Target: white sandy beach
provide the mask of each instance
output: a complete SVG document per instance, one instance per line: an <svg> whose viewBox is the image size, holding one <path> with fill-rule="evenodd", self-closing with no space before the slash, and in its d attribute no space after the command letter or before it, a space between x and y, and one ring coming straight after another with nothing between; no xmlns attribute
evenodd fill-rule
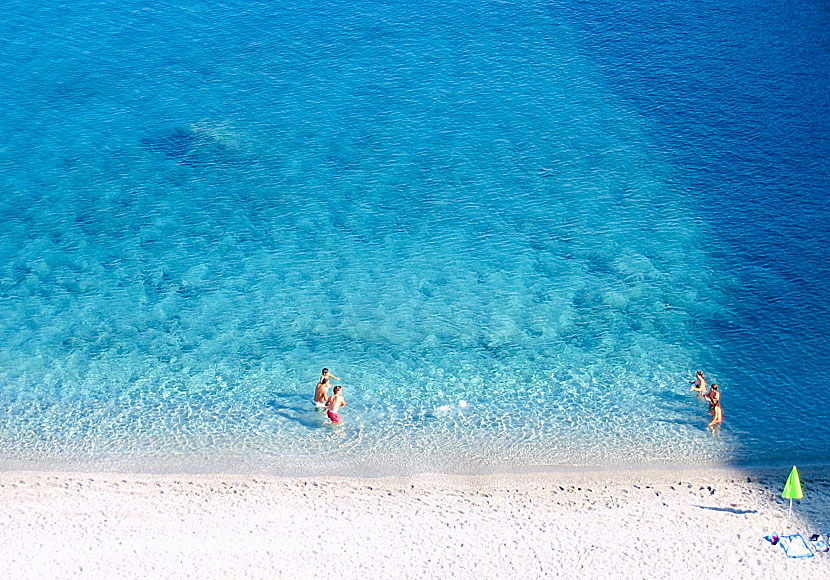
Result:
<svg viewBox="0 0 830 580"><path fill-rule="evenodd" d="M332 577L381 579L398 578L830 578L830 552L803 560L788 559L780 546L773 546L763 539L769 532L811 534L830 523L830 479L827 472L802 472L805 496L790 520L780 492L787 474L722 471L651 471L521 474L490 476L423 475L406 478L289 478L230 475L149 475L0 472L0 577L12 579L115 578L271 579Z"/></svg>

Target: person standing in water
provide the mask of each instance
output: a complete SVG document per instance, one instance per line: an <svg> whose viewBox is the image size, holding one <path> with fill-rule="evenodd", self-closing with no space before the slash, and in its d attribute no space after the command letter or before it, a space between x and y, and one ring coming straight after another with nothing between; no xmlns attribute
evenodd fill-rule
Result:
<svg viewBox="0 0 830 580"><path fill-rule="evenodd" d="M723 414L719 399L711 405L712 407L711 411L714 418L709 422L708 426L713 429L718 426L723 422Z"/></svg>
<svg viewBox="0 0 830 580"><path fill-rule="evenodd" d="M707 391L706 381L704 377L703 371L697 370L695 381L690 381L692 384L691 390L698 393L700 396L704 396Z"/></svg>
<svg viewBox="0 0 830 580"><path fill-rule="evenodd" d="M339 412L340 408L345 406L346 402L342 394L342 386L338 385L334 387L332 396L329 398L327 406L327 414L332 423L337 424L341 423Z"/></svg>
<svg viewBox="0 0 830 580"><path fill-rule="evenodd" d="M318 408L325 408L329 400L329 396L328 392L330 385L330 379L341 380L329 372L328 368L323 368L322 371L321 377L316 386L314 400L315 406Z"/></svg>
<svg viewBox="0 0 830 580"><path fill-rule="evenodd" d="M714 408L715 405L720 403L720 397L721 395L717 383L713 383L710 388L709 392L703 397L709 401L711 407Z"/></svg>

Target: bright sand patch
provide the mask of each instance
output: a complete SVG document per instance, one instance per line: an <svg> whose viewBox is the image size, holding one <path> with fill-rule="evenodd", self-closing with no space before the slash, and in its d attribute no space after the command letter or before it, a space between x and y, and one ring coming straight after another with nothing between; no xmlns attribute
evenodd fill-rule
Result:
<svg viewBox="0 0 830 580"><path fill-rule="evenodd" d="M0 472L0 578L70 578L384 578L829 578L830 552L804 560L787 559L782 549L763 540L766 533L802 533L806 538L830 521L830 477L826 471L802 470L805 497L790 520L780 493L787 473L696 471L580 472L478 476L423 475L406 478L288 478L242 475L151 475Z"/></svg>

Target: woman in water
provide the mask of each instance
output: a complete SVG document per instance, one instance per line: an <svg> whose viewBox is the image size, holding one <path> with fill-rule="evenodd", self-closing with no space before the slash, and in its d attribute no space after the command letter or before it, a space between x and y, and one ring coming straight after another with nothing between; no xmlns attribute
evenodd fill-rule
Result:
<svg viewBox="0 0 830 580"><path fill-rule="evenodd" d="M703 397L708 400L710 404L710 408L714 408L715 404L719 404L720 398L720 394L718 386L716 383L713 383L708 393Z"/></svg>
<svg viewBox="0 0 830 580"><path fill-rule="evenodd" d="M718 399L712 406L711 411L714 418L709 422L708 426L714 430L715 427L720 425L723 421L723 414L721 406Z"/></svg>
<svg viewBox="0 0 830 580"><path fill-rule="evenodd" d="M704 377L703 371L697 370L695 381L690 381L692 384L691 390L697 392L700 396L704 396L707 390L706 385L706 381Z"/></svg>

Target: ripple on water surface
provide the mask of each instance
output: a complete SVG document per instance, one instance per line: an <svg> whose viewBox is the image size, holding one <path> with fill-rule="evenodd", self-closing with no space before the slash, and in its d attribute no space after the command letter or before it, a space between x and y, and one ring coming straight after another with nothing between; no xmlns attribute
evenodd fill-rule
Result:
<svg viewBox="0 0 830 580"><path fill-rule="evenodd" d="M736 278L720 270L708 250L696 198L651 137L660 127L617 94L564 14L461 2L437 11L367 5L365 12L342 8L326 14L336 25L322 29L314 6L190 14L164 6L139 14L96 5L93 16L77 11L61 15L91 34L40 39L42 80L32 84L20 111L10 106L9 126L30 128L0 152L0 178L7 193L0 202L7 232L0 240L0 452L6 464L175 469L235 469L298 473L498 470L547 466L716 462L736 456L748 435L737 427L713 437L706 428L706 406L689 394L686 379L702 361L717 361L701 331L728 318ZM333 429L309 402L321 366L344 378L345 424ZM47 10L21 17L19 35L33 35L57 16ZM23 99L23 80L0 86L6 102ZM7 47L10 62L28 60ZM109 36L115 28L143 33Z"/></svg>

